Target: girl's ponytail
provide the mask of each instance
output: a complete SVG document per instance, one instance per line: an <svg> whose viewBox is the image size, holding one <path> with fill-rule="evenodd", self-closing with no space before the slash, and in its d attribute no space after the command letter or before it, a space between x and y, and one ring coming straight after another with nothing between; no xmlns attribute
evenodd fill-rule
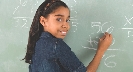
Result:
<svg viewBox="0 0 133 72"><path fill-rule="evenodd" d="M38 10L37 10L33 20L32 24L30 28L28 41L27 48L27 50L25 58L25 62L27 63L31 63L32 55L34 52L34 48L37 40L39 39L40 35L43 31L44 30L42 25L40 23L40 17L42 14L41 15L41 10L39 7Z"/></svg>

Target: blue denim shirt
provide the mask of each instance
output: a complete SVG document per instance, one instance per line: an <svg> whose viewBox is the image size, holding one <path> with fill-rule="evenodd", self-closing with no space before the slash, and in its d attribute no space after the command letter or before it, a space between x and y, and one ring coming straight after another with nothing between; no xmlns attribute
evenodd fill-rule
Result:
<svg viewBox="0 0 133 72"><path fill-rule="evenodd" d="M35 51L35 52L32 57L32 64L29 65L29 72L86 72L86 68L80 60L79 62L79 60L76 56L71 50L71 49L62 39L58 38L56 38L51 34L47 32L42 32L42 33L39 40L36 42Z"/></svg>

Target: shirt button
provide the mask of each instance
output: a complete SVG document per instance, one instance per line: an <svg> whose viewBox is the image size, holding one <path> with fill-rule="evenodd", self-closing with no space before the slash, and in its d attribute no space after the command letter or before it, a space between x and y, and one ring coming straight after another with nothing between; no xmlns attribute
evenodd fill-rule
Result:
<svg viewBox="0 0 133 72"><path fill-rule="evenodd" d="M57 42L56 43L57 45Z"/></svg>

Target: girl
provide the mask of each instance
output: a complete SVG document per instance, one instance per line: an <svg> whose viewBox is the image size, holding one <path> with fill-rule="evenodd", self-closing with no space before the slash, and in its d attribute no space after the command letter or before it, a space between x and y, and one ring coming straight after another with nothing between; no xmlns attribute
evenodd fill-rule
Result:
<svg viewBox="0 0 133 72"><path fill-rule="evenodd" d="M25 58L25 62L30 64L29 67L29 72L96 72L97 69L101 59L104 53L110 45L112 40L112 35L107 33L99 40L99 43L97 51L93 59L90 64L86 67L84 66L82 62L80 62L78 58L76 56L71 50L69 46L63 41L63 39L66 35L70 27L69 25L70 11L67 5L63 2L59 0L45 0L39 7L37 10L32 23L29 33L29 38L27 48L27 52Z"/></svg>

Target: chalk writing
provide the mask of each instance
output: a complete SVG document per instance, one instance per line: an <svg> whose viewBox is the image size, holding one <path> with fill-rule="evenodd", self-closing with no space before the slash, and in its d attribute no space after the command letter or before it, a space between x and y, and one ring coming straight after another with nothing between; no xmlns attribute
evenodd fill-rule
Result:
<svg viewBox="0 0 133 72"><path fill-rule="evenodd" d="M18 5L15 9L15 11L13 13L14 15L15 13L19 7Z"/></svg>
<svg viewBox="0 0 133 72"><path fill-rule="evenodd" d="M17 25L15 27L21 26L21 28L28 28L28 26L26 26L26 25L29 20L27 19L31 19L33 18L25 17L14 17L15 21L16 19ZM21 23L20 24L20 22L21 22ZM23 25L20 25L21 24Z"/></svg>
<svg viewBox="0 0 133 72"><path fill-rule="evenodd" d="M127 30L133 30L133 28L122 28L120 29Z"/></svg>
<svg viewBox="0 0 133 72"><path fill-rule="evenodd" d="M91 39L91 36L90 39L88 41L90 45L90 48L89 46L85 46L81 45L82 48L85 48L91 50L96 50L98 49L94 47L94 45L98 45L98 42L94 40ZM116 66L116 63L112 61L108 62L105 62L110 59L108 58L115 57L115 55L112 55L107 57L106 58L104 62L105 66L112 68ZM123 51L120 49L109 49L111 48L107 49L109 51ZM103 58L107 55L103 55L102 59ZM113 44L114 44L114 43L113 42Z"/></svg>
<svg viewBox="0 0 133 72"><path fill-rule="evenodd" d="M81 45L83 48L93 49L93 50L98 50L96 48L93 47L98 45L98 39L100 39L100 37L95 37L96 38L96 40L94 39L92 40L91 36L89 35L89 40L86 41L89 42L89 44L90 46L88 47L88 46L83 46L83 45ZM101 22L91 22L91 27L93 28L93 27L98 27L98 30L97 33L99 33L101 31L102 33L105 33L103 32L104 25L108 24L109 22L105 22L103 24ZM113 31L114 27L113 26L109 27L106 29L106 32L112 33L112 31ZM113 44L115 44L115 38L113 38L112 46ZM108 49L108 50L118 50L118 49ZM91 33L91 34L94 34L94 33ZM111 21L110 21L111 22Z"/></svg>
<svg viewBox="0 0 133 72"><path fill-rule="evenodd" d="M28 26L26 26L29 20L31 19L34 19L30 17L27 17L27 16L16 16L16 17L13 17L14 20L15 20L16 23L17 23L17 25L15 25L15 27L28 28ZM38 1L36 0L34 2L37 2L33 4L30 4L30 1L32 1L32 0L28 1L28 0L25 0L22 2L22 0L19 0L19 5L15 7L15 10L13 11L13 15L15 15L16 12L20 12L19 8L20 9L20 6L21 8L23 7L25 10L26 6L28 4L32 6L31 10L29 10L32 13L33 12L33 9L35 5L37 5ZM21 14L18 14L21 15ZM25 8L24 7L25 7Z"/></svg>
<svg viewBox="0 0 133 72"><path fill-rule="evenodd" d="M18 9L23 7L26 7L26 5L29 7L28 5L29 5L33 7L31 8L31 14L33 11L34 8L36 8L34 6L36 6L38 4L38 1L37 0L34 1L35 3L32 4L31 2L32 0L25 0L22 2L22 0L19 0L19 5L17 7L16 6L14 11L13 14L15 14L17 11L19 11ZM27 5L27 4L29 4Z"/></svg>
<svg viewBox="0 0 133 72"><path fill-rule="evenodd" d="M124 26L126 26L128 24L133 24L129 21L133 20L133 18L132 16L129 20L125 15L126 22L127 21Z"/></svg>
<svg viewBox="0 0 133 72"><path fill-rule="evenodd" d="M111 23L111 21L110 22L104 22L104 23L101 23L101 22L91 22L91 26L92 28L97 27L95 29L98 29L98 31L96 33L100 33L101 32L104 33L104 32L112 33L114 28L113 26L109 26L107 24L111 25L109 23ZM84 45L81 45L82 48L85 48L90 50L97 50L97 46L98 46L98 41L101 38L97 36L97 37L95 37L93 36L93 39L92 38L91 35L89 35L89 39L87 41L89 45L89 46L84 46ZM106 55L103 55L103 57L102 58L104 58L105 57L105 60L104 63L106 67L109 67L112 68L116 66L116 62L113 62L113 61L108 61L110 57L111 58L111 57L115 57L115 55L110 55L110 56L106 57ZM108 51L121 51L120 49L111 49L109 48L109 49L107 49ZM114 37L111 45L114 45L115 44L115 38ZM91 34L94 34L94 33L91 33ZM107 27L106 29L104 28ZM104 29L106 30L104 31ZM107 25L107 26L104 25ZM107 26L108 26L108 27Z"/></svg>
<svg viewBox="0 0 133 72"><path fill-rule="evenodd" d="M98 27L99 31L98 29L97 33L100 32L101 28L101 22L91 22L91 27Z"/></svg>
<svg viewBox="0 0 133 72"><path fill-rule="evenodd" d="M101 22L91 22L91 27L98 27L98 30L97 33L99 33L101 31L103 34L104 32L112 33L113 30L115 28L112 26L107 29L106 29L106 31L103 31L104 25L108 24L109 22L105 22L103 24ZM111 21L110 21L111 22Z"/></svg>
<svg viewBox="0 0 133 72"><path fill-rule="evenodd" d="M132 31L128 31L128 37L131 37L129 36L131 32Z"/></svg>
<svg viewBox="0 0 133 72"><path fill-rule="evenodd" d="M96 40L94 39L92 40L91 36L89 36L89 40L87 40L87 41L89 45L90 46L85 46L81 45L82 48L86 48L92 50L97 50L97 48L93 47L98 45L98 43L97 38ZM111 45L114 45L115 44L115 40L114 37ZM114 51L117 50L121 50L119 49L106 49L109 50ZM99 39L99 38L98 37L98 39Z"/></svg>
<svg viewBox="0 0 133 72"><path fill-rule="evenodd" d="M38 2L39 1L35 0L37 2L35 4L32 4L31 13L33 13L34 5L35 7L38 3Z"/></svg>
<svg viewBox="0 0 133 72"><path fill-rule="evenodd" d="M72 0L75 2L73 2L74 4L70 6L70 8L72 16L70 17L72 29L72 32L76 32L78 28L77 24L78 26L77 17L78 12L73 8L75 7L77 3L76 4L76 0ZM73 17L73 15L74 15L74 16Z"/></svg>
<svg viewBox="0 0 133 72"><path fill-rule="evenodd" d="M76 0L67 0L70 1L71 7L76 6L77 2ZM68 3L67 4L68 6Z"/></svg>
<svg viewBox="0 0 133 72"><path fill-rule="evenodd" d="M125 26L129 25L128 26L132 24L132 22L131 22L133 19L133 17L132 17L128 19L127 16L125 16L126 22L124 26L124 28L120 28L123 30L128 30L127 33L128 37L127 35L128 38L132 36L133 36L133 34L130 34L133 32L130 30L133 30L133 28L129 27L125 27Z"/></svg>
<svg viewBox="0 0 133 72"><path fill-rule="evenodd" d="M24 1L23 4L21 0L20 0L19 4L21 4L16 7L14 12L12 13L15 14L18 9L23 6L26 6L27 2L28 1Z"/></svg>
<svg viewBox="0 0 133 72"><path fill-rule="evenodd" d="M108 58L115 57L115 55L111 55L107 57L104 62L105 66L112 68L116 66L117 63L112 61L108 62L105 62L110 59Z"/></svg>

